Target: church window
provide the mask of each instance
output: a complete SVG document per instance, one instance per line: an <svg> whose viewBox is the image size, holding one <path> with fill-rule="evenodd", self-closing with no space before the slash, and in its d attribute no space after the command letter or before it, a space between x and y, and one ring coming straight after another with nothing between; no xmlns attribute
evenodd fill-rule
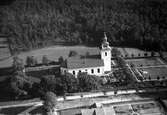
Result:
<svg viewBox="0 0 167 115"><path fill-rule="evenodd" d="M107 52L105 52L105 56L107 56Z"/></svg>
<svg viewBox="0 0 167 115"><path fill-rule="evenodd" d="M94 69L91 69L91 73L94 73Z"/></svg>
<svg viewBox="0 0 167 115"><path fill-rule="evenodd" d="M97 72L100 73L100 69L98 67Z"/></svg>
<svg viewBox="0 0 167 115"><path fill-rule="evenodd" d="M73 75L75 75L75 71L73 71Z"/></svg>

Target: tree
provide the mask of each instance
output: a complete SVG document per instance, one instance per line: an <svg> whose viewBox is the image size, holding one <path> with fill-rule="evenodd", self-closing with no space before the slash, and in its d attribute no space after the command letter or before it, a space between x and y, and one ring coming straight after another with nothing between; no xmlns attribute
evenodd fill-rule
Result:
<svg viewBox="0 0 167 115"><path fill-rule="evenodd" d="M50 61L47 56L48 55L44 55L42 58L42 64L47 65L48 65Z"/></svg>
<svg viewBox="0 0 167 115"><path fill-rule="evenodd" d="M57 96L52 92L46 92L45 96L44 97L44 107L46 111L46 113L49 115L53 115L50 113L53 113L56 107L57 103Z"/></svg>
<svg viewBox="0 0 167 115"><path fill-rule="evenodd" d="M63 86L64 84L62 82L62 78L60 77L56 77L55 79L55 76L51 75L46 75L48 76L43 76L41 79L40 84L40 88L43 93L47 92L48 91L54 92L55 94L60 95L64 94L65 90Z"/></svg>
<svg viewBox="0 0 167 115"><path fill-rule="evenodd" d="M116 48L112 48L111 52L113 57L119 57L121 54L121 52Z"/></svg>
<svg viewBox="0 0 167 115"><path fill-rule="evenodd" d="M117 57L116 60L118 64L118 66L120 66L122 68L127 68L127 64L125 60L123 60L125 59L121 57Z"/></svg>
<svg viewBox="0 0 167 115"><path fill-rule="evenodd" d="M15 98L19 98L20 96L24 96L28 95L29 90L32 88L32 84L34 84L30 81L29 77L26 76L25 73L21 72L17 73L15 73L10 77L9 82L11 92L13 92Z"/></svg>
<svg viewBox="0 0 167 115"><path fill-rule="evenodd" d="M78 74L78 77L80 89L81 91L85 91L98 90L100 87L102 83L101 84L101 79L98 77L93 75L89 75L86 73L82 73L82 72Z"/></svg>
<svg viewBox="0 0 167 115"><path fill-rule="evenodd" d="M154 57L155 56L155 52L153 51L151 51L151 56Z"/></svg>
<svg viewBox="0 0 167 115"><path fill-rule="evenodd" d="M36 58L33 56L27 56L26 62L27 66L34 66L38 63Z"/></svg>
<svg viewBox="0 0 167 115"><path fill-rule="evenodd" d="M9 91L14 95L12 96L16 99L20 98L18 97L22 95L27 95L27 92L19 88L19 83L15 81L12 81L10 84L10 90Z"/></svg>
<svg viewBox="0 0 167 115"><path fill-rule="evenodd" d="M148 55L147 51L146 53L145 51L144 56L147 57Z"/></svg>
<svg viewBox="0 0 167 115"><path fill-rule="evenodd" d="M64 61L64 59L61 55L58 59L58 60L61 65Z"/></svg>
<svg viewBox="0 0 167 115"><path fill-rule="evenodd" d="M161 77L157 76L157 80L160 80L160 78Z"/></svg>
<svg viewBox="0 0 167 115"><path fill-rule="evenodd" d="M134 54L132 52L131 57L134 57Z"/></svg>
<svg viewBox="0 0 167 115"><path fill-rule="evenodd" d="M24 68L23 60L18 57L19 56L14 56L13 59L13 66L14 72L17 72L15 73L19 72L23 72Z"/></svg>
<svg viewBox="0 0 167 115"><path fill-rule="evenodd" d="M66 91L64 92L73 93L78 91L78 87L79 83L77 78L74 77L76 76L71 75L73 74L67 73L63 76L62 77L62 82L65 90L66 88Z"/></svg>
<svg viewBox="0 0 167 115"><path fill-rule="evenodd" d="M72 50L70 51L68 56L71 57L77 56L77 52Z"/></svg>
<svg viewBox="0 0 167 115"><path fill-rule="evenodd" d="M86 52L85 56L88 57L90 56L90 53L88 52Z"/></svg>

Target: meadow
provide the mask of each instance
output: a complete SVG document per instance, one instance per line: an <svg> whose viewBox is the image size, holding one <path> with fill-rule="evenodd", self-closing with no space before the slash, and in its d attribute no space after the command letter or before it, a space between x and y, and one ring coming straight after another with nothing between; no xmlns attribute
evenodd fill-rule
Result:
<svg viewBox="0 0 167 115"><path fill-rule="evenodd" d="M148 66L152 66L163 65L166 63L162 62L164 61L157 57L152 57L150 58L146 58L132 59L128 59L126 60L128 64L134 64L136 68L137 67Z"/></svg>
<svg viewBox="0 0 167 115"><path fill-rule="evenodd" d="M95 47L78 46L54 46L52 47L44 48L30 51L21 53L17 56L22 59L23 59L24 64L26 61L27 56L33 56L37 59L38 63L41 63L42 58L45 54L50 60L57 61L60 56L63 56L64 59L68 58L68 55L71 50L72 52L72 50L77 52L79 56L80 55L85 55L87 51L91 55L95 55L99 54L99 48ZM8 58L4 59L6 60L0 61L0 68L9 67L11 66L13 61L12 58L12 57Z"/></svg>
<svg viewBox="0 0 167 115"><path fill-rule="evenodd" d="M124 48L118 47L118 50L122 53L120 54L124 57L128 56L126 57L132 57L133 54L133 57L145 57L145 55L143 54L147 53L147 56L151 56L151 52L150 51L146 51L136 48ZM160 55L156 52L155 51L155 56L159 56Z"/></svg>
<svg viewBox="0 0 167 115"><path fill-rule="evenodd" d="M151 79L149 80L157 80L157 77L159 77L159 79L163 79L161 80L167 79L167 67L163 66L161 67L151 67L147 68L149 67L145 68L139 68L141 69L138 68L140 72L143 76L145 78L146 78L148 81L150 76Z"/></svg>

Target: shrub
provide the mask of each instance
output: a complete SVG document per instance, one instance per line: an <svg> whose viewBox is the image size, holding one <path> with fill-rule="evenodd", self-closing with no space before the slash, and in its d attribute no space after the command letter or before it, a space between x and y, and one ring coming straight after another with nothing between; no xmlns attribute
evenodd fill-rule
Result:
<svg viewBox="0 0 167 115"><path fill-rule="evenodd" d="M42 64L47 65L48 65L50 61L47 56L48 55L44 55L42 58Z"/></svg>
<svg viewBox="0 0 167 115"><path fill-rule="evenodd" d="M86 74L88 73L82 73L78 74L78 77L80 89L81 91L85 91L98 90L100 88L101 84L101 80L98 76L90 75Z"/></svg>
<svg viewBox="0 0 167 115"><path fill-rule="evenodd" d="M33 56L27 56L26 63L27 66L36 66L34 65L38 64L37 59Z"/></svg>

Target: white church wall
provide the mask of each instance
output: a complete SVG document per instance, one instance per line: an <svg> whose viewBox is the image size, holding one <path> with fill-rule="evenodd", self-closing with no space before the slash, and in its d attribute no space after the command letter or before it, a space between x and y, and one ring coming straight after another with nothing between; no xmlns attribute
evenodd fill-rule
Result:
<svg viewBox="0 0 167 115"><path fill-rule="evenodd" d="M111 71L111 50L102 50L101 53L101 59L105 60L104 61L104 71Z"/></svg>
<svg viewBox="0 0 167 115"><path fill-rule="evenodd" d="M86 72L90 75L95 75L100 76L104 74L104 67L102 66L100 67L94 67L84 68L70 69L65 68L61 68L61 74L64 75L66 71L67 72L70 73L76 76L77 76L79 72ZM75 71L75 75L74 73Z"/></svg>

